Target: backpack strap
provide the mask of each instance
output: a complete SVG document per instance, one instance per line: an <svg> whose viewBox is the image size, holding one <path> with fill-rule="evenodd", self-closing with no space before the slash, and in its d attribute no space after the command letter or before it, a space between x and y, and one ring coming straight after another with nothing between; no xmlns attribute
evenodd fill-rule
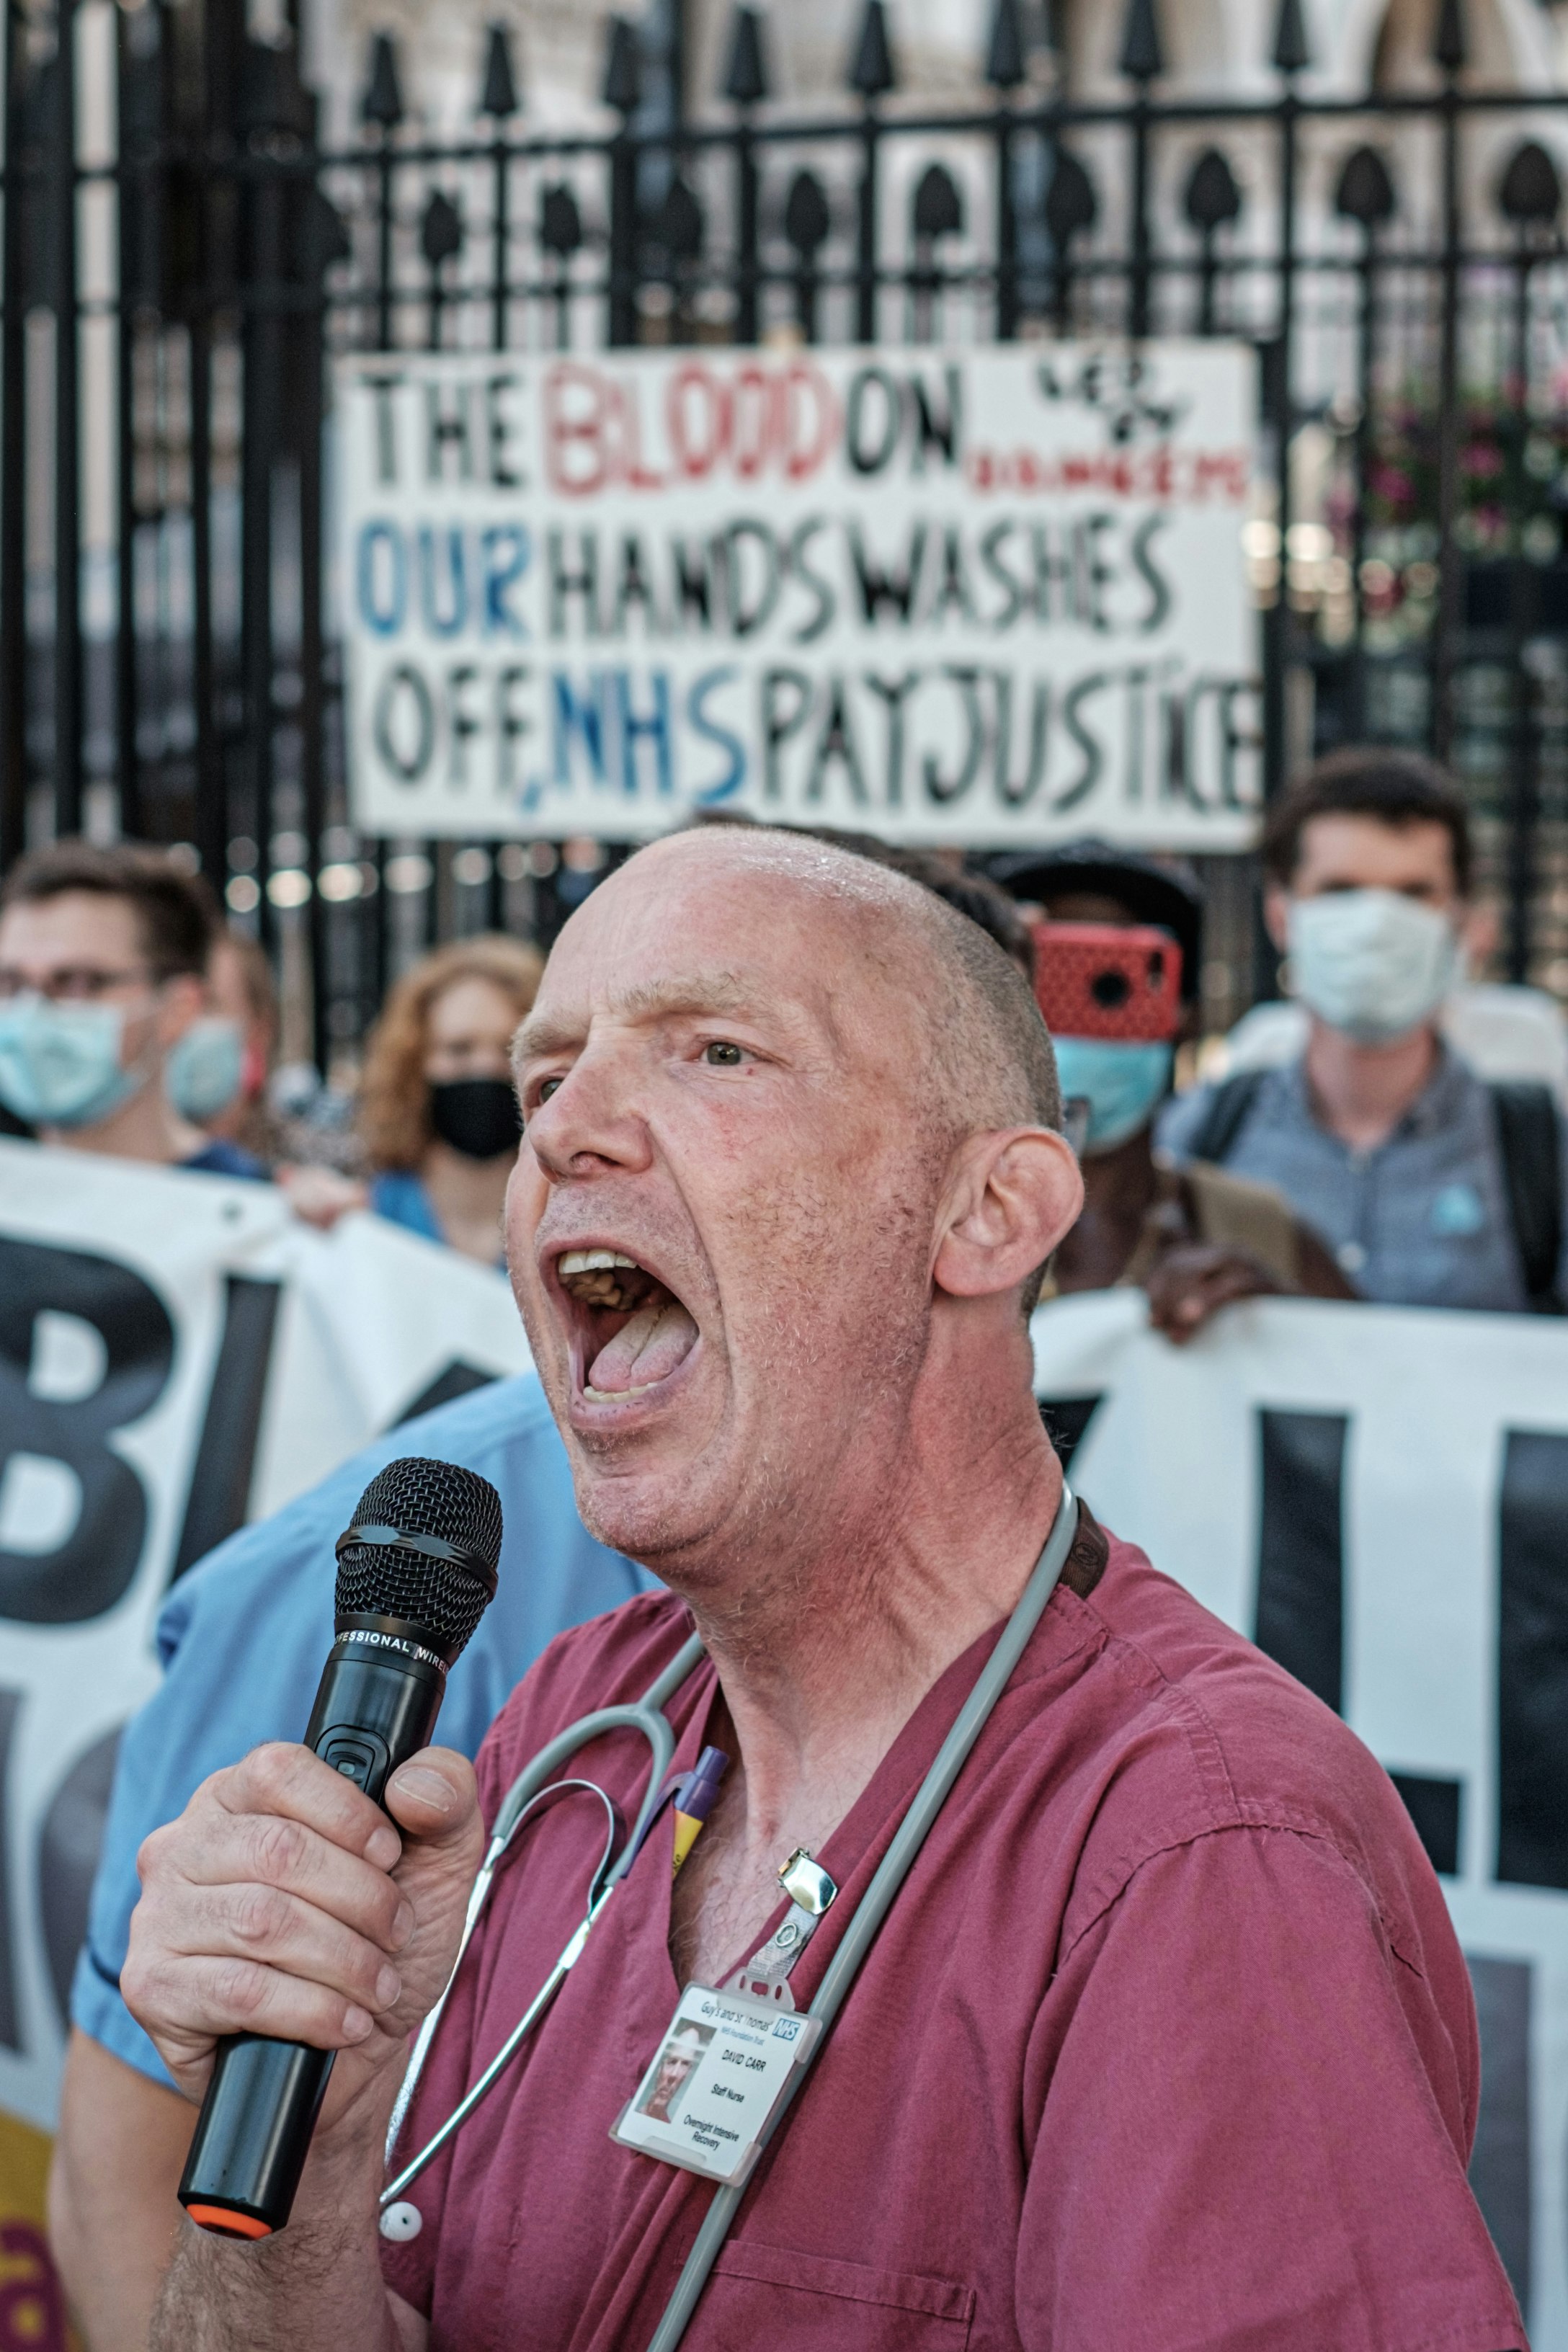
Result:
<svg viewBox="0 0 1568 2352"><path fill-rule="evenodd" d="M1194 1133L1186 1140L1185 1157L1216 1166L1224 1165L1251 1109L1267 1072L1258 1068L1239 1072L1222 1081L1214 1090L1204 1115Z"/></svg>
<svg viewBox="0 0 1568 2352"><path fill-rule="evenodd" d="M1562 1121L1556 1099L1549 1087L1537 1083L1492 1081L1488 1086L1512 1229L1531 1311L1562 1314L1565 1308L1557 1290L1557 1273L1563 1245Z"/></svg>

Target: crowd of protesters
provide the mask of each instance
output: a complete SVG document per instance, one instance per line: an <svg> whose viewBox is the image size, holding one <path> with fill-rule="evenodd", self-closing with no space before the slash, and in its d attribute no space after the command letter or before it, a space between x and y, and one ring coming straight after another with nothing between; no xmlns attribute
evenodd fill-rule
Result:
<svg viewBox="0 0 1568 2352"><path fill-rule="evenodd" d="M1095 840L969 863L837 833L830 839L896 866L982 924L1029 973L1057 1047L1070 1129L1086 1171L1087 1206L1051 1268L1050 1292L1142 1286L1155 1323L1179 1344L1231 1300L1269 1293L1475 1309L1561 1311L1568 1272L1563 1206L1563 1032L1534 991L1488 990L1488 1020L1464 1025L1468 966L1486 942L1463 795L1436 768L1413 754L1353 749L1322 761L1273 804L1262 838L1267 915L1289 1000L1247 1017L1224 1076L1173 1094L1177 1049L1197 1040L1204 904L1190 868ZM300 1215L321 1226L365 1209L483 1263L499 1264L500 1215L518 1130L509 1073L509 1039L532 1001L543 963L532 945L486 934L437 948L398 978L368 1039L355 1110L356 1166L316 1164L310 1132L279 1119L268 1089L279 1022L269 967L258 943L224 924L209 888L152 848L66 841L25 856L0 891L0 1110L6 1130L62 1147L210 1174L279 1181Z"/></svg>

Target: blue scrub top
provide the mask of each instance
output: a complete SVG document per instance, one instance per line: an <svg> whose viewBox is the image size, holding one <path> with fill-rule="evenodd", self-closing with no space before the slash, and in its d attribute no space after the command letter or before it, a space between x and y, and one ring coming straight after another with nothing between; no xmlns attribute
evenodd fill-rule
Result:
<svg viewBox="0 0 1568 2352"><path fill-rule="evenodd" d="M370 1206L374 1213L431 1242L445 1244L446 1237L438 1223L423 1181L416 1171L396 1170L384 1171L373 1178L370 1188Z"/></svg>
<svg viewBox="0 0 1568 2352"><path fill-rule="evenodd" d="M417 1454L454 1462L488 1477L500 1493L504 1529L497 1596L452 1672L436 1737L471 1757L512 1687L554 1635L657 1584L648 1573L593 1540L577 1517L567 1459L536 1376L531 1373L482 1388L384 1434L309 1494L227 1539L174 1587L159 1617L156 1638L166 1673L161 1688L132 1721L121 1743L85 1945L78 1961L70 2004L75 2025L153 2080L170 2081L151 2042L125 2009L118 1982L139 1887L134 1859L143 1837L178 1814L204 1779L265 1740L301 1737L333 1634L334 1545L366 1483L391 1460Z"/></svg>
<svg viewBox="0 0 1568 2352"><path fill-rule="evenodd" d="M257 1156L222 1138L210 1138L196 1152L177 1164L182 1170L265 1182L270 1181L267 1168Z"/></svg>

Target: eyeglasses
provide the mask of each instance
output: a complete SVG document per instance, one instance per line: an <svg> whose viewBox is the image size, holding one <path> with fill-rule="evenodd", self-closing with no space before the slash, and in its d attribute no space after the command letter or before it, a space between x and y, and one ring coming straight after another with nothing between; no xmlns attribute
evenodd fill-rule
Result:
<svg viewBox="0 0 1568 2352"><path fill-rule="evenodd" d="M11 1002L25 994L38 994L52 1003L93 1003L121 987L149 983L151 975L144 970L115 971L86 966L66 966L41 977L0 966L0 1003Z"/></svg>

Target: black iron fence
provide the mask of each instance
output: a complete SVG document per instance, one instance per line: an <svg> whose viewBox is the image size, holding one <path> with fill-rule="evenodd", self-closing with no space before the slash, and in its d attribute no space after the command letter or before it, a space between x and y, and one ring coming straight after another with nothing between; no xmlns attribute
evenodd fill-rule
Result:
<svg viewBox="0 0 1568 2352"><path fill-rule="evenodd" d="M6 0L4 238L0 257L0 865L29 839L86 827L181 843L280 954L304 1051L353 1049L395 963L424 941L500 921L547 936L615 851L602 844L366 842L347 804L323 512L330 489L329 357L337 351L787 340L884 341L1178 334L1245 338L1259 352L1258 491L1246 541L1259 612L1268 784L1311 750L1360 735L1428 746L1458 766L1474 798L1504 973L1568 992L1568 289L1558 153L1568 156L1568 96L1473 87L1461 0L1437 0L1422 86L1313 96L1300 0L1282 0L1260 97L1195 100L1168 94L1156 0L1130 0L1121 31L1119 91L1086 96L1021 0L997 0L977 102L941 111L902 100L885 0L865 0L840 104L786 114L771 99L763 21L736 8L721 90L693 110L648 98L645 37L611 20L601 135L552 136L531 126L506 35L493 30L477 68L472 135L437 145L407 119L392 42L374 41L354 139L327 147L289 47L249 40L233 0L112 7ZM1248 864L1214 861L1217 923L1205 987L1214 1021L1240 1010L1254 984Z"/></svg>

